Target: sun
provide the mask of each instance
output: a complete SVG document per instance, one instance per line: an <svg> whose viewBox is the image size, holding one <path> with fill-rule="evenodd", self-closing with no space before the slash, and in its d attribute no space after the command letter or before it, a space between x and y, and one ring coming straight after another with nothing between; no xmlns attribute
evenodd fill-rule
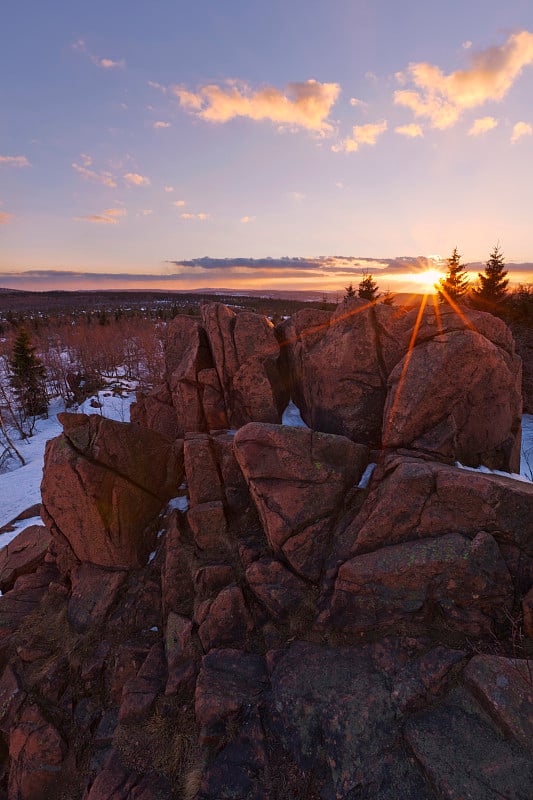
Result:
<svg viewBox="0 0 533 800"><path fill-rule="evenodd" d="M431 294L435 293L435 286L442 277L442 273L435 269L431 269L413 275L413 280L420 286L420 291L426 294Z"/></svg>

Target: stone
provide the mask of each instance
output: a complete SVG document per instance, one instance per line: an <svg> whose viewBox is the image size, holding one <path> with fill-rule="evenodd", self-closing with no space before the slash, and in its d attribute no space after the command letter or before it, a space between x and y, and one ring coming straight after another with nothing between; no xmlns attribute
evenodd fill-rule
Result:
<svg viewBox="0 0 533 800"><path fill-rule="evenodd" d="M524 625L524 633L528 638L533 639L533 586L523 599L522 606Z"/></svg>
<svg viewBox="0 0 533 800"><path fill-rule="evenodd" d="M166 683L166 660L162 642L157 642L151 649L135 677L130 679L124 684L119 712L119 722L124 723L147 718L151 711L158 695L162 693Z"/></svg>
<svg viewBox="0 0 533 800"><path fill-rule="evenodd" d="M227 524L222 501L216 500L214 501L198 504L189 509L187 517L190 526L197 546L202 550L222 549L223 550L227 548Z"/></svg>
<svg viewBox="0 0 533 800"><path fill-rule="evenodd" d="M173 512L168 521L167 531L165 535L164 552L164 561L161 573L161 584L163 615L165 619L170 610L187 616L192 614L194 599L194 591L188 550L184 542L183 522L177 512Z"/></svg>
<svg viewBox="0 0 533 800"><path fill-rule="evenodd" d="M66 752L65 742L55 727L43 715L42 711L34 704L23 709L18 721L11 731L9 742L9 753L11 760L11 767L9 777L9 797L25 800L40 800L44 797L55 797L60 771Z"/></svg>
<svg viewBox="0 0 533 800"><path fill-rule="evenodd" d="M272 558L262 558L252 563L246 570L246 578L251 590L270 615L277 619L282 619L298 612L304 604L307 596L307 584L291 572L277 560Z"/></svg>
<svg viewBox="0 0 533 800"><path fill-rule="evenodd" d="M175 410L172 404L172 398L166 381L147 394L137 391L136 402L130 405L130 419L131 423L157 432L172 440L179 438L182 429L178 421Z"/></svg>
<svg viewBox="0 0 533 800"><path fill-rule="evenodd" d="M237 431L234 442L235 453L262 521L266 535L275 555L285 557L291 566L301 577L317 582L329 542L332 520L341 509L345 493L361 478L368 456L367 448L342 437L318 433L308 429L255 423L251 423Z"/></svg>
<svg viewBox="0 0 533 800"><path fill-rule="evenodd" d="M12 588L17 577L33 572L42 563L50 545L51 537L46 527L41 525L33 525L26 528L4 547L0 551L0 590L3 594Z"/></svg>
<svg viewBox="0 0 533 800"><path fill-rule="evenodd" d="M358 556L342 564L339 570L329 608L322 616L322 621L345 631L367 631L414 617L426 624L460 630L475 636L489 633L494 621L503 621L512 606L513 588L510 576L493 537L486 533L480 533L472 541L456 533L384 548L374 552Z"/></svg>
<svg viewBox="0 0 533 800"><path fill-rule="evenodd" d="M238 586L228 586L219 592L211 604L204 620L199 624L198 633L204 651L227 646L239 647L244 645L248 636L253 629L253 620L247 608L242 591Z"/></svg>
<svg viewBox="0 0 533 800"><path fill-rule="evenodd" d="M224 496L220 476L214 451L210 437L201 434L185 440L184 445L184 460L191 507L204 503L214 501L222 501Z"/></svg>
<svg viewBox="0 0 533 800"><path fill-rule="evenodd" d="M108 613L115 602L118 594L126 578L126 573L122 571L110 571L89 563L82 563L71 572L72 589L68 604L68 621L78 633L82 633L91 628L98 627L105 619Z"/></svg>
<svg viewBox="0 0 533 800"><path fill-rule="evenodd" d="M0 682L0 729L4 734L8 733L21 706L26 698L26 693L23 689L19 678L12 665L8 664L1 675Z"/></svg>

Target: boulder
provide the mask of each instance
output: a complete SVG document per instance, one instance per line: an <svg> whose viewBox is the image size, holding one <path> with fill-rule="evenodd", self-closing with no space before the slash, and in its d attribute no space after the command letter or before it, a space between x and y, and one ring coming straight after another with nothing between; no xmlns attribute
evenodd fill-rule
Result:
<svg viewBox="0 0 533 800"><path fill-rule="evenodd" d="M285 618L292 614L296 614L305 603L307 591L306 583L291 572L282 564L278 560L270 558L263 558L252 563L246 570L246 578L253 593L267 610L271 616L277 619Z"/></svg>
<svg viewBox="0 0 533 800"><path fill-rule="evenodd" d="M37 567L43 562L51 541L50 535L47 528L41 525L32 525L22 531L7 545L0 550L0 591L4 593L13 587L16 578L22 575L34 572Z"/></svg>
<svg viewBox="0 0 533 800"><path fill-rule="evenodd" d="M486 533L479 533L472 541L461 535L454 533L443 536L383 548L368 554L358 556L342 564L339 570L329 608L322 617L322 621L344 631L370 631L380 626L393 624L414 617L428 625L459 630L475 636L489 633L494 621L502 622L510 612L513 600L513 587L511 578L493 537Z"/></svg>
<svg viewBox="0 0 533 800"><path fill-rule="evenodd" d="M145 535L146 527L175 493L183 478L183 461L180 442L173 443L159 434L125 423L116 422L96 416L64 414L59 417L64 426L64 434L46 444L44 474L42 483L43 517L51 532L58 550L63 552L61 566L70 568L77 562L83 561L106 567L127 568L144 564L154 545L155 534Z"/></svg>
<svg viewBox="0 0 533 800"><path fill-rule="evenodd" d="M253 620L248 609L241 589L235 585L230 585L222 590L210 604L206 610L204 619L199 621L198 635L205 652L215 648L232 646L237 648L245 645L248 636L254 628Z"/></svg>
<svg viewBox="0 0 533 800"><path fill-rule="evenodd" d="M40 800L44 797L55 797L61 766L67 749L64 740L52 723L45 719L41 710L34 704L23 709L17 724L11 730L9 744L9 753L11 760L11 767L9 777L9 797L25 800Z"/></svg>
<svg viewBox="0 0 533 800"><path fill-rule="evenodd" d="M168 385L163 383L147 394L137 391L136 402L130 405L130 419L131 423L157 432L171 439L179 438L181 428L176 415Z"/></svg>
<svg viewBox="0 0 533 800"><path fill-rule="evenodd" d="M359 481L367 462L368 454L367 448L342 437L319 433L303 428L252 423L237 431L234 443L235 453L262 521L270 546L275 554L284 558L300 576L316 582L320 575L334 518L341 509L346 492Z"/></svg>
<svg viewBox="0 0 533 800"><path fill-rule="evenodd" d="M77 632L82 633L91 628L98 627L105 619L108 613L115 602L121 587L124 583L127 573L123 571L113 571L88 563L82 563L71 571L72 590L68 603L68 620Z"/></svg>

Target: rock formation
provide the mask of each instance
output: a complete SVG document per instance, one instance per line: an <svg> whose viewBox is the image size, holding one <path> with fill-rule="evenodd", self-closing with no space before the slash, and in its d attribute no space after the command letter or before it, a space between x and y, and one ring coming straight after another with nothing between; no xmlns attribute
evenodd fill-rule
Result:
<svg viewBox="0 0 533 800"><path fill-rule="evenodd" d="M533 668L529 659L533 645L533 484L457 468L454 460L515 468L520 436L520 367L509 332L499 321L478 312L467 320L444 311L403 314L353 301L333 313L304 311L274 330L263 318L211 305L203 309L202 323L183 317L168 325L165 377L159 389L138 401L134 424L63 414L64 433L48 445L42 489L47 530L30 528L0 556L0 630L3 634L0 680L0 800L322 800L363 798L429 800L528 800L533 782ZM289 384L309 429L278 424ZM378 461L368 485L369 461Z"/></svg>

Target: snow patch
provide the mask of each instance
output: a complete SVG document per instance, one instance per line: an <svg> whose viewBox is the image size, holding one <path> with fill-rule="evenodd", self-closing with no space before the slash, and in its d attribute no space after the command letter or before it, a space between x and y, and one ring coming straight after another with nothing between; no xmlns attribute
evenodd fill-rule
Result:
<svg viewBox="0 0 533 800"><path fill-rule="evenodd" d="M366 468L356 488L360 488L364 489L368 488L369 483L374 470L377 465L375 462L370 462Z"/></svg>
<svg viewBox="0 0 533 800"><path fill-rule="evenodd" d="M167 507L169 511L174 510L179 510L180 512L184 512L188 510L189 506L189 499L185 496L180 496L170 500Z"/></svg>
<svg viewBox="0 0 533 800"><path fill-rule="evenodd" d="M282 424L294 427L299 427L308 428L307 424L302 419L300 411L291 399L282 415Z"/></svg>

